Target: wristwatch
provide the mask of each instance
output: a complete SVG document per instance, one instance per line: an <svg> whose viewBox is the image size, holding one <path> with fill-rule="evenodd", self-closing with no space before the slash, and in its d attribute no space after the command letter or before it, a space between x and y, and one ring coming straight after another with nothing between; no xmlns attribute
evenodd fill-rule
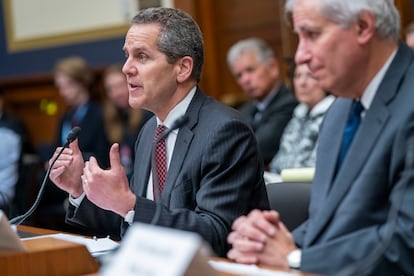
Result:
<svg viewBox="0 0 414 276"><path fill-rule="evenodd" d="M298 269L300 268L301 260L301 251L300 249L296 249L294 250L288 254L287 258L290 268Z"/></svg>

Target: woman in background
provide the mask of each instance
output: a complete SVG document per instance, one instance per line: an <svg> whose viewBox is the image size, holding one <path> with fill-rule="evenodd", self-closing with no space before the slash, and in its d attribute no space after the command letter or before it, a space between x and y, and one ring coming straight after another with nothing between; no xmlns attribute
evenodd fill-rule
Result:
<svg viewBox="0 0 414 276"><path fill-rule="evenodd" d="M295 108L293 116L284 131L281 141L280 148L270 163L270 172L278 174L284 169L291 168L315 167L317 142L320 125L326 112L335 99L334 96L328 94L319 87L317 80L314 79L307 65L303 64L296 66L293 77L294 91L296 97L300 104Z"/></svg>
<svg viewBox="0 0 414 276"><path fill-rule="evenodd" d="M108 67L105 71L103 77L104 86L106 91L107 99L104 104L104 110L105 126L108 137L111 144L115 143L115 142L120 144L120 158L123 166L128 177L131 176L134 160L134 145L138 134L143 124L153 115L151 112L141 109L132 109L129 104L129 93L126 78L122 71L122 64L115 64Z"/></svg>

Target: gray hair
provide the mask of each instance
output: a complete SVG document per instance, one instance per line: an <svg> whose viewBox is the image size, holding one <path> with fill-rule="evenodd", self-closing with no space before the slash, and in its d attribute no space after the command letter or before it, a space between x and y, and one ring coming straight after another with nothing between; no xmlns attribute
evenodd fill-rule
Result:
<svg viewBox="0 0 414 276"><path fill-rule="evenodd" d="M344 28L349 27L352 22L357 19L358 16L361 12L366 11L370 12L375 15L376 21L376 32L379 37L388 39L392 41L398 40L400 35L400 15L394 3L394 0L346 0L348 1L340 0L320 0L320 10L323 15L339 24ZM285 6L285 13L291 13L296 2L296 0L287 0Z"/></svg>
<svg viewBox="0 0 414 276"><path fill-rule="evenodd" d="M267 42L262 39L258 38L250 38L248 39L240 40L232 46L229 50L227 54L227 61L229 68L231 65L239 56L248 51L252 51L256 53L258 61L261 63L264 63L270 59L275 58L275 54L272 49Z"/></svg>
<svg viewBox="0 0 414 276"><path fill-rule="evenodd" d="M179 59L185 56L190 56L193 60L194 64L191 76L198 82L200 81L202 68L204 60L204 44L202 34L200 28L190 15L178 9L158 7L156 8L150 8L141 10L130 22L134 25L155 23L160 25L161 29L157 43L158 50L165 54L170 65Z"/></svg>

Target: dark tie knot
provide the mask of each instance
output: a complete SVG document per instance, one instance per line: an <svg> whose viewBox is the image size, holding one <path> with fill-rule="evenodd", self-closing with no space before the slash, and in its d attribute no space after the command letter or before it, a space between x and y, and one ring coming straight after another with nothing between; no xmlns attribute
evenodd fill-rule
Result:
<svg viewBox="0 0 414 276"><path fill-rule="evenodd" d="M354 100L352 104L352 108L351 112L355 115L360 116L361 112L365 109L364 108L362 104L361 101L357 100Z"/></svg>

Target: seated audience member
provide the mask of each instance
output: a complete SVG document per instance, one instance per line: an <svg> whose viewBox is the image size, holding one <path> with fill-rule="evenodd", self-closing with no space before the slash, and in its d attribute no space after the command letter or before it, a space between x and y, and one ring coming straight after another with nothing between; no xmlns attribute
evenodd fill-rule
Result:
<svg viewBox="0 0 414 276"><path fill-rule="evenodd" d="M372 1L368 0L349 1L337 0L324 1L314 0L288 0L285 5L286 11L290 13L294 28L300 38L295 58L297 64L307 64L323 89L338 97L325 115L319 134L315 176L312 185L308 219L291 233L287 230L276 211L255 211L236 220L233 225L233 231L227 239L233 246L227 257L243 263L259 263L287 268L290 267L321 275L414 275L414 209L412 204L414 197L414 107L413 103L414 71L414 53L404 42L400 41L400 21L398 11L393 0Z"/></svg>
<svg viewBox="0 0 414 276"><path fill-rule="evenodd" d="M120 159L126 173L129 177L132 172L134 160L134 147L139 131L146 121L153 115L151 112L141 109L132 109L129 103L129 96L128 85L125 74L122 71L122 64L115 64L108 67L105 71L103 76L103 80L107 98L104 104L103 112L104 114L106 130L110 144L119 143L120 149Z"/></svg>
<svg viewBox="0 0 414 276"><path fill-rule="evenodd" d="M414 49L414 22L412 22L406 27L405 32L405 41L408 46L413 49Z"/></svg>
<svg viewBox="0 0 414 276"><path fill-rule="evenodd" d="M103 114L100 105L91 99L91 90L94 79L93 73L83 58L76 56L70 56L60 60L55 64L54 71L54 81L60 95L67 105L67 109L63 115L59 120L58 131L56 135L56 140L50 154L46 153L49 159L53 152L53 149L65 143L69 132L73 127L77 126L81 128L79 136L79 147L83 151L85 160L93 155L100 165L106 168L109 164L108 156L110 145L106 134ZM64 216L65 212L64 207L68 196L67 192L57 188L55 185L47 184L46 188L36 216L36 220L41 227L60 228L61 229L66 226L64 222ZM57 213L57 219L51 218ZM47 162L45 171L49 165Z"/></svg>
<svg viewBox="0 0 414 276"><path fill-rule="evenodd" d="M29 145L27 130L23 123L16 117L5 111L4 93L0 88L0 166L0 209L4 210L5 214L11 211L11 208L14 202L16 187L19 180L19 172L20 164L23 152L28 149L27 145Z"/></svg>
<svg viewBox="0 0 414 276"><path fill-rule="evenodd" d="M311 72L306 64L296 65L293 78L294 92L297 99L300 104L295 108L293 116L284 131L278 152L271 161L269 170L274 173L280 174L283 169L290 168L302 168L315 166L317 141L320 125L326 112L334 100L334 96L328 94L319 87L317 80L313 78Z"/></svg>
<svg viewBox="0 0 414 276"><path fill-rule="evenodd" d="M226 239L234 219L254 209L268 209L269 205L263 178L263 164L254 133L239 112L205 95L198 86L204 58L204 48L202 34L196 22L187 14L177 9L167 8L151 8L140 10L132 20L132 24L127 32L123 49L127 58L122 70L126 74L129 90L129 103L135 109L145 108L155 114L144 126L139 134L135 148L135 159L133 175L129 184L119 157L119 146L116 142L110 149L110 168L106 170L101 168L93 157L84 163L77 139L65 150L52 168L50 178L56 185L70 194L67 221L94 231L99 236L121 236L133 222L148 223L198 233L212 248L217 255L224 257L229 248ZM176 127L175 123L183 116L188 119ZM165 137L157 136L160 132L165 133ZM54 156L61 150L57 147Z"/></svg>
<svg viewBox="0 0 414 276"><path fill-rule="evenodd" d="M239 41L230 48L227 55L227 62L229 67L237 82L250 99L251 101L243 105L239 110L251 124L259 144L263 158L265 166L268 165L279 148L280 139L287 124L291 118L295 107L297 103L293 95L280 80L280 75L278 63L274 53L270 46L264 40L257 38L251 38Z"/></svg>

